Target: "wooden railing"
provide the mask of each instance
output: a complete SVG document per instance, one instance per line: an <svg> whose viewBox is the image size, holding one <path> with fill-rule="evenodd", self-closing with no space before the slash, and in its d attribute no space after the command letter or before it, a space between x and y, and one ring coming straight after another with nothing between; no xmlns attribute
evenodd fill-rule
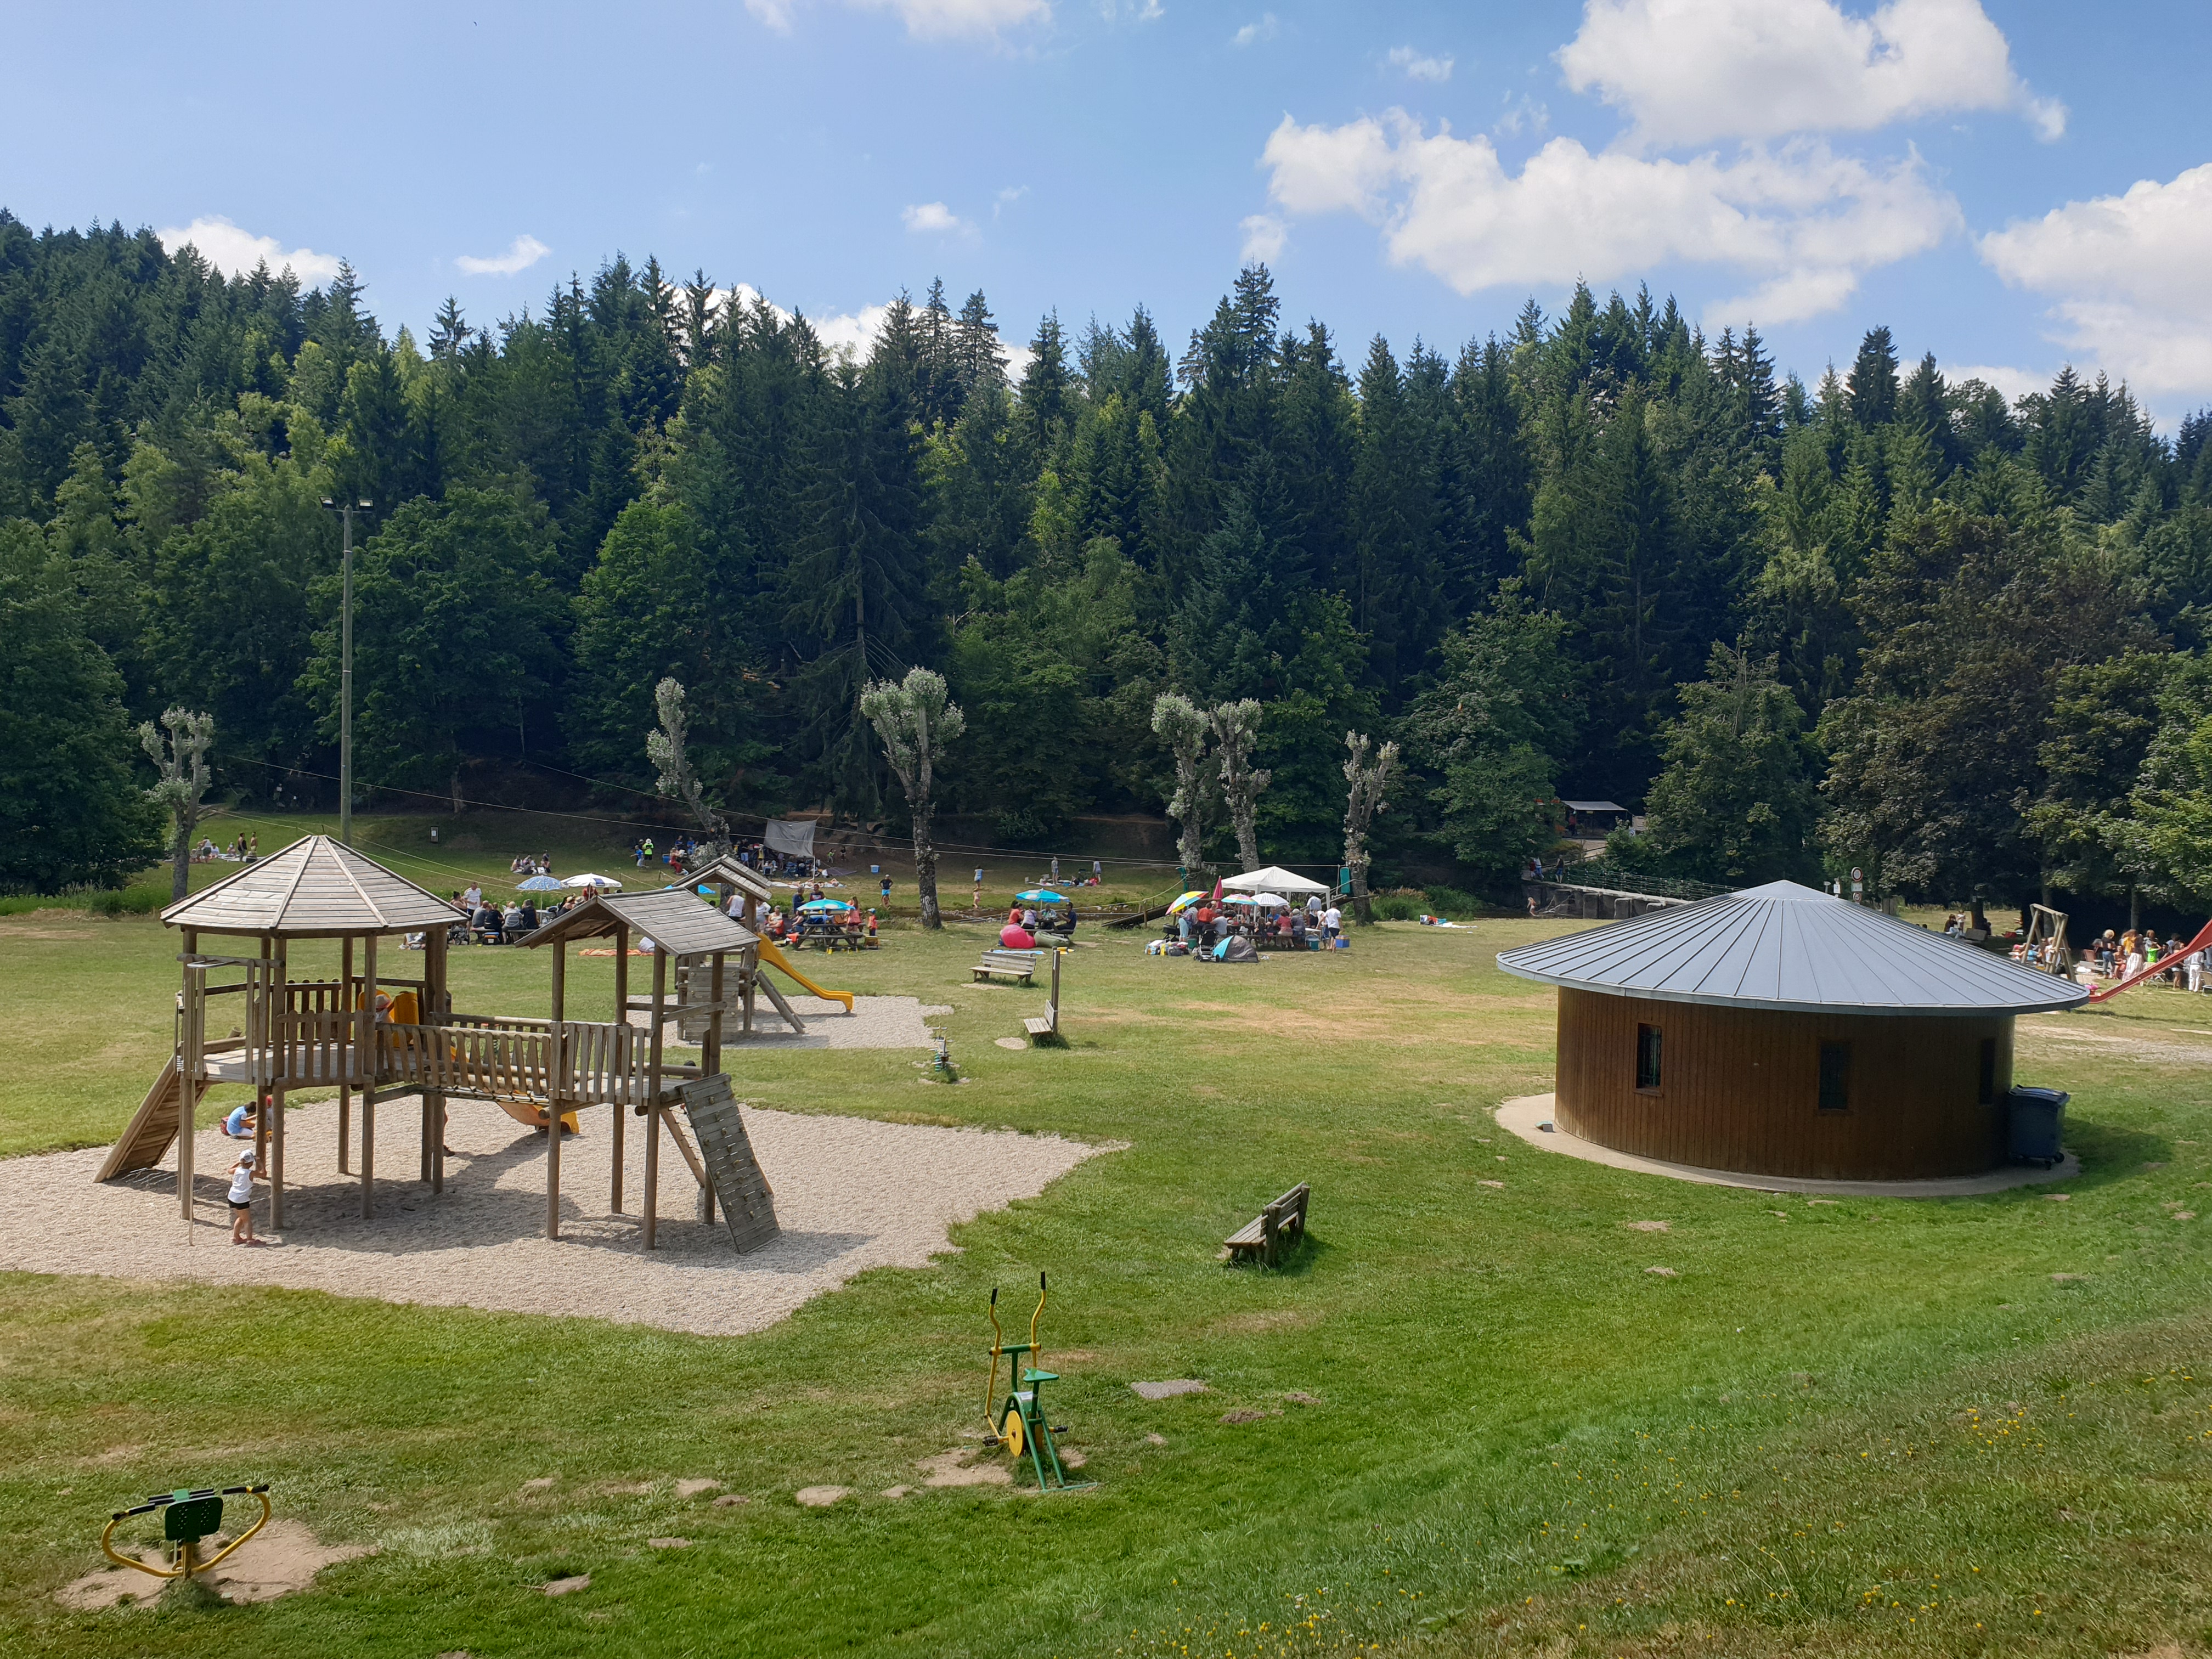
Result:
<svg viewBox="0 0 2212 1659"><path fill-rule="evenodd" d="M347 1084L582 1103L635 1104L647 1097L650 1059L649 1033L627 1024L449 1014L426 1024L384 1024L374 1028L373 1063L364 1070L355 1058L362 1018L327 1000L302 995L300 1006L275 1019L272 1042L252 1057L266 1064L258 1075L288 1087ZM668 1064L663 1070L669 1079L685 1073L685 1068Z"/></svg>
<svg viewBox="0 0 2212 1659"><path fill-rule="evenodd" d="M547 1101L628 1104L644 1100L647 1087L648 1048L635 1029L608 1024L452 1015L428 1027L386 1026L378 1030L378 1086L404 1086Z"/></svg>

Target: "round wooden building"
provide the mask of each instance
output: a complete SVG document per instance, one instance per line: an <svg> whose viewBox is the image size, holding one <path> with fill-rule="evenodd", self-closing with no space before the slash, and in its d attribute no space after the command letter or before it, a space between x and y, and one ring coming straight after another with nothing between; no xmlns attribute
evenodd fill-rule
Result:
<svg viewBox="0 0 2212 1659"><path fill-rule="evenodd" d="M1747 1174L1838 1179L1917 1179L1977 1174L2004 1164L2015 1015L2077 1006L2087 990L1968 945L1790 882L1777 882L1499 953L1504 971L1559 987L1555 1120L1562 1129L1606 1147L1673 1163Z"/></svg>

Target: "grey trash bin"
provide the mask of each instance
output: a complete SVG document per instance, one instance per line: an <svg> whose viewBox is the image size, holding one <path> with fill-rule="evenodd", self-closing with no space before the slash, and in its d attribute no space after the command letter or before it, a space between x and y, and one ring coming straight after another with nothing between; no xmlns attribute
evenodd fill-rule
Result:
<svg viewBox="0 0 2212 1659"><path fill-rule="evenodd" d="M2064 1109L2071 1096L2066 1092L2041 1088L2017 1087L2011 1090L2007 1099L2008 1155L2013 1162L2053 1166L2064 1157L2061 1142Z"/></svg>

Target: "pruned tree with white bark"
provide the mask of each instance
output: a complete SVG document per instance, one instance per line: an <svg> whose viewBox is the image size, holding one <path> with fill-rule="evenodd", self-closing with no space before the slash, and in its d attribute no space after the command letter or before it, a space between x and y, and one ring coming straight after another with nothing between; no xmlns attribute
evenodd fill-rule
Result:
<svg viewBox="0 0 2212 1659"><path fill-rule="evenodd" d="M647 752L656 769L658 793L682 801L693 815L710 844L710 857L718 858L728 853L732 843L726 820L706 802L702 783L688 757L685 688L674 677L663 678L655 689L655 703L659 726L646 736Z"/></svg>
<svg viewBox="0 0 2212 1659"><path fill-rule="evenodd" d="M1167 807L1181 827L1180 857L1187 879L1196 880L1203 866L1202 848L1205 807L1204 781L1200 768L1212 728L1208 715L1186 696L1172 691L1158 695L1152 708L1152 730L1167 744L1176 763L1177 787Z"/></svg>
<svg viewBox="0 0 2212 1659"><path fill-rule="evenodd" d="M215 725L212 714L172 707L162 714L159 729L152 720L142 722L137 729L140 742L160 771L160 781L144 793L168 811L172 819L172 902L187 896L191 842L198 828L201 803L210 780L204 757L211 744Z"/></svg>
<svg viewBox="0 0 2212 1659"><path fill-rule="evenodd" d="M1378 750L1371 750L1368 735L1347 732L1346 740L1350 754L1343 769L1349 789L1346 819L1344 862L1351 875L1354 913L1359 925L1373 925L1372 908L1367 884L1368 850L1367 837L1372 819L1386 808L1385 793L1399 759L1399 746L1394 742L1385 742Z"/></svg>
<svg viewBox="0 0 2212 1659"><path fill-rule="evenodd" d="M1256 799L1271 781L1272 773L1250 765L1261 719L1261 705L1254 698L1218 704L1209 717L1216 744L1221 792L1237 837L1243 869L1249 872L1261 867L1255 828Z"/></svg>
<svg viewBox="0 0 2212 1659"><path fill-rule="evenodd" d="M917 881L923 927L934 930L942 927L937 890L937 858L933 836L934 773L948 746L964 732L965 719L958 706L951 702L946 681L933 671L919 667L910 670L901 682L871 682L861 693L859 707L882 743L888 763L906 794L912 816Z"/></svg>

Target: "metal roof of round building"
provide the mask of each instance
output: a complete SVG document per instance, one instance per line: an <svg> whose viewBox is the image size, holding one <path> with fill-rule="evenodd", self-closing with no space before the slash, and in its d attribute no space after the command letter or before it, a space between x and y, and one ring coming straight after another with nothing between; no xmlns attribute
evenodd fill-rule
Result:
<svg viewBox="0 0 2212 1659"><path fill-rule="evenodd" d="M1938 1015L2018 1013L2069 1008L2087 1000L2088 990L1967 944L1791 882L1779 881L1498 953L1498 965L1510 974L1559 986L1665 1001L1802 1012L1844 1012Z"/></svg>

